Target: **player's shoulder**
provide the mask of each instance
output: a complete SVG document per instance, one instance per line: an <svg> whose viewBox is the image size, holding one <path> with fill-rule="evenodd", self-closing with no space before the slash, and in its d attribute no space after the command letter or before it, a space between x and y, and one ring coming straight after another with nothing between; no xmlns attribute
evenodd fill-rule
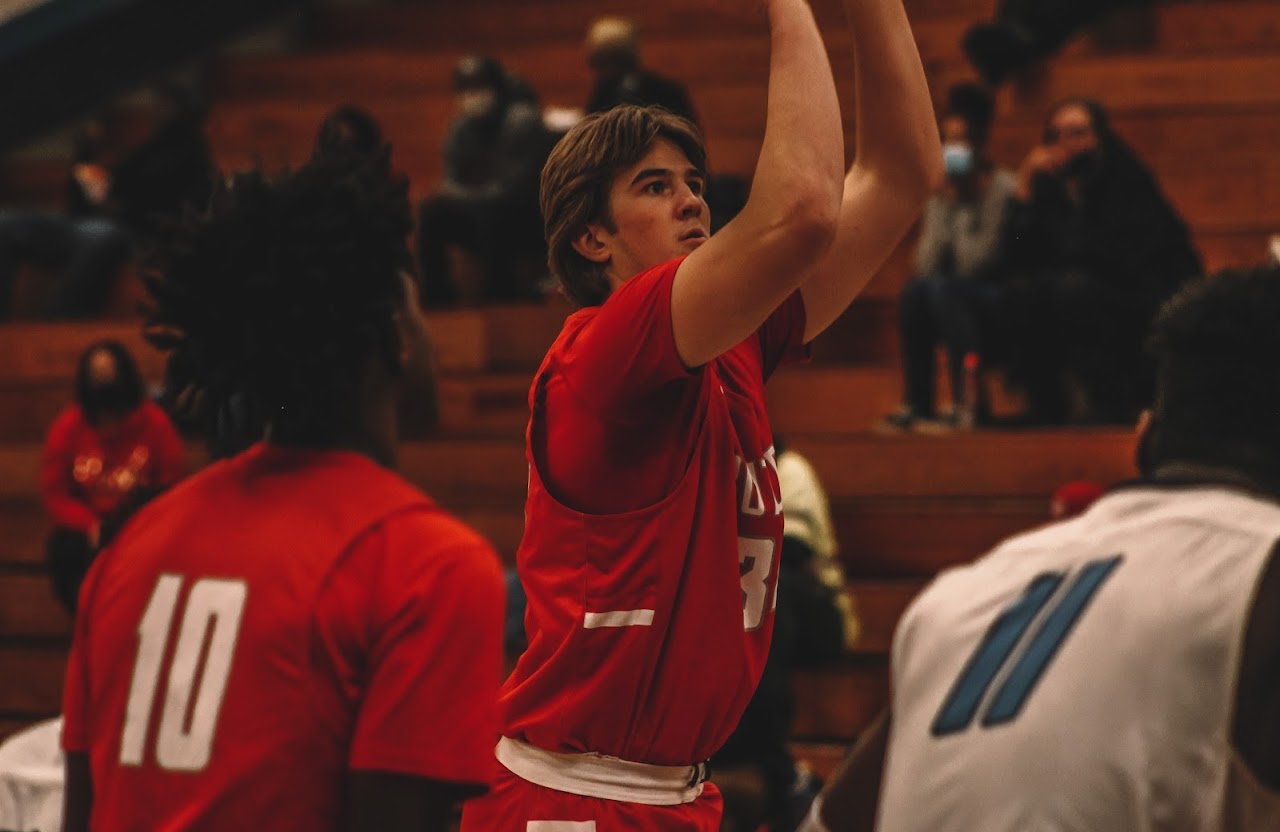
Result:
<svg viewBox="0 0 1280 832"><path fill-rule="evenodd" d="M356 543L367 545L375 541L383 556L432 569L461 567L469 571L491 572L501 578L500 560L490 542L469 525L432 503L426 502L404 507L389 514L375 523Z"/></svg>
<svg viewBox="0 0 1280 832"><path fill-rule="evenodd" d="M39 767L50 767L61 764L60 738L62 730L62 718L59 717L34 724L14 734L0 744L0 772Z"/></svg>
<svg viewBox="0 0 1280 832"><path fill-rule="evenodd" d="M591 342L582 349L593 352L621 338L619 346L634 347L634 335L638 325L642 330L647 322L669 327L672 285L680 266L685 260L682 256L639 273L614 289L601 304L581 308L568 316L548 354L548 361L553 365L569 366L581 355L578 349L579 342Z"/></svg>
<svg viewBox="0 0 1280 832"><path fill-rule="evenodd" d="M72 403L66 406L60 411L51 424L47 434L50 439L63 438L87 424L82 410L78 404Z"/></svg>

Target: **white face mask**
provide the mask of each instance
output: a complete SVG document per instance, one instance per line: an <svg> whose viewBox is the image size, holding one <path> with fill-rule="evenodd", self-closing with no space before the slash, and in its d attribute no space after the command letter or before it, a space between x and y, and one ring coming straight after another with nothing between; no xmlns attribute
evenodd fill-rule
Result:
<svg viewBox="0 0 1280 832"><path fill-rule="evenodd" d="M943 145L943 158L947 175L954 177L966 176L973 171L975 161L972 147L962 142L948 142Z"/></svg>
<svg viewBox="0 0 1280 832"><path fill-rule="evenodd" d="M461 111L464 115L475 116L490 112L496 100L496 93L490 89L470 89L461 91L458 95L459 106Z"/></svg>

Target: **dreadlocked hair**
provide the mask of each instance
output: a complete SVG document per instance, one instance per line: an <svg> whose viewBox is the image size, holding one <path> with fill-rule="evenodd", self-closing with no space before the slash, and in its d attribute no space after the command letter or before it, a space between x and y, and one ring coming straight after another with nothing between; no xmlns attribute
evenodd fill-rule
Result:
<svg viewBox="0 0 1280 832"><path fill-rule="evenodd" d="M372 357L395 358L394 313L406 303L401 272L413 273L406 240L411 228L407 179L390 175L389 147L377 153L321 155L302 168L273 179L258 170L242 173L217 189L204 216L186 218L155 253L143 278L151 298L146 310L147 340L169 354L169 380L178 416L211 432L227 412L249 412L256 440L267 429L279 441L318 445L333 441L355 412L365 368Z"/></svg>

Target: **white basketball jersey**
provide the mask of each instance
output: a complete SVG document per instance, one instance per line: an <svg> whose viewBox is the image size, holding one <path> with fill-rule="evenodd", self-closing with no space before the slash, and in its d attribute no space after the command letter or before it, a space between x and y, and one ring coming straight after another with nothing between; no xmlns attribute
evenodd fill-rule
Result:
<svg viewBox="0 0 1280 832"><path fill-rule="evenodd" d="M898 627L893 648L892 728L877 829L887 832L1203 832L1223 829L1227 776L1237 764L1229 744L1237 673L1253 594L1280 533L1280 505L1223 488L1139 486L1109 494L1079 518L1013 538L974 564L942 574L913 604Z"/></svg>

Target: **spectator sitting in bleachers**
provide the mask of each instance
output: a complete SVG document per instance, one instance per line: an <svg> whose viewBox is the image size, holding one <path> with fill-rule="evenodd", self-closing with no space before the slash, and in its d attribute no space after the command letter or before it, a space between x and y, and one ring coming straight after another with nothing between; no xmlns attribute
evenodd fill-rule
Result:
<svg viewBox="0 0 1280 832"><path fill-rule="evenodd" d="M68 176L66 213L30 210L0 212L0 321L11 317L14 285L19 267L29 263L56 270L60 276L59 284L53 292L38 292L42 299L32 311L53 319L82 319L99 313L108 300L120 268L130 255L129 237L124 228L108 212L108 197L112 177L102 162L104 123L95 119L77 130L71 168Z"/></svg>
<svg viewBox="0 0 1280 832"><path fill-rule="evenodd" d="M136 238L146 243L167 234L175 219L189 209L201 211L205 208L219 174L202 127L207 110L195 91L177 83L164 83L153 89L152 130L143 143L130 152L113 170L110 197L114 212Z"/></svg>
<svg viewBox="0 0 1280 832"><path fill-rule="evenodd" d="M54 528L48 542L47 556L60 600L70 609L75 609L77 587L98 548L104 523L110 523L139 489L166 488L185 473L185 448L166 414L146 397L138 367L124 346L112 340L92 344L80 358L75 385L77 399L58 416L47 435L41 466L41 495Z"/></svg>
<svg viewBox="0 0 1280 832"><path fill-rule="evenodd" d="M453 78L460 111L449 128L444 151L444 178L438 190L426 198L419 207L417 239L425 298L428 304L451 304L462 301L529 299L538 295L536 280L514 268L520 260L537 262L539 278L544 276L545 247L538 201L539 175L552 145L536 100L528 86L512 76L494 58L469 55L458 64ZM452 272L449 249L455 245L476 259L482 285L473 285Z"/></svg>
<svg viewBox="0 0 1280 832"><path fill-rule="evenodd" d="M1152 388L1151 369L1142 352L1142 337L1159 304L1188 279L1202 274L1203 266L1185 224L1168 202L1150 171L1112 130L1103 107L1093 101L1073 99L1054 107L1047 122L1042 143L1030 152L1021 166L1001 245L1007 268L1004 322L1010 329L1006 380L1027 391L1029 423L1060 423L1073 416L1090 423L1130 423L1148 399ZM1082 412L1074 412L1068 382L1077 383L1085 401Z"/></svg>
<svg viewBox="0 0 1280 832"><path fill-rule="evenodd" d="M588 63L596 78L587 106L587 113L602 112L623 104L660 106L697 124L697 120L688 92L682 84L644 68L640 61L638 38L635 25L627 19L618 17L602 17L592 23L586 39Z"/></svg>
<svg viewBox="0 0 1280 832"><path fill-rule="evenodd" d="M999 288L994 279L1000 248L1000 234L1016 181L1012 172L994 165L986 152L993 107L990 97L974 84L963 84L950 90L948 108L940 122L947 176L943 191L931 198L925 209L914 259L915 275L904 287L900 302L900 333L904 379L904 406L886 420L891 427L906 428L935 420L935 354L939 342L946 347L953 408L946 421L957 427L972 426L981 402L970 401L965 363L967 355L971 363L991 343L990 325L999 301Z"/></svg>

